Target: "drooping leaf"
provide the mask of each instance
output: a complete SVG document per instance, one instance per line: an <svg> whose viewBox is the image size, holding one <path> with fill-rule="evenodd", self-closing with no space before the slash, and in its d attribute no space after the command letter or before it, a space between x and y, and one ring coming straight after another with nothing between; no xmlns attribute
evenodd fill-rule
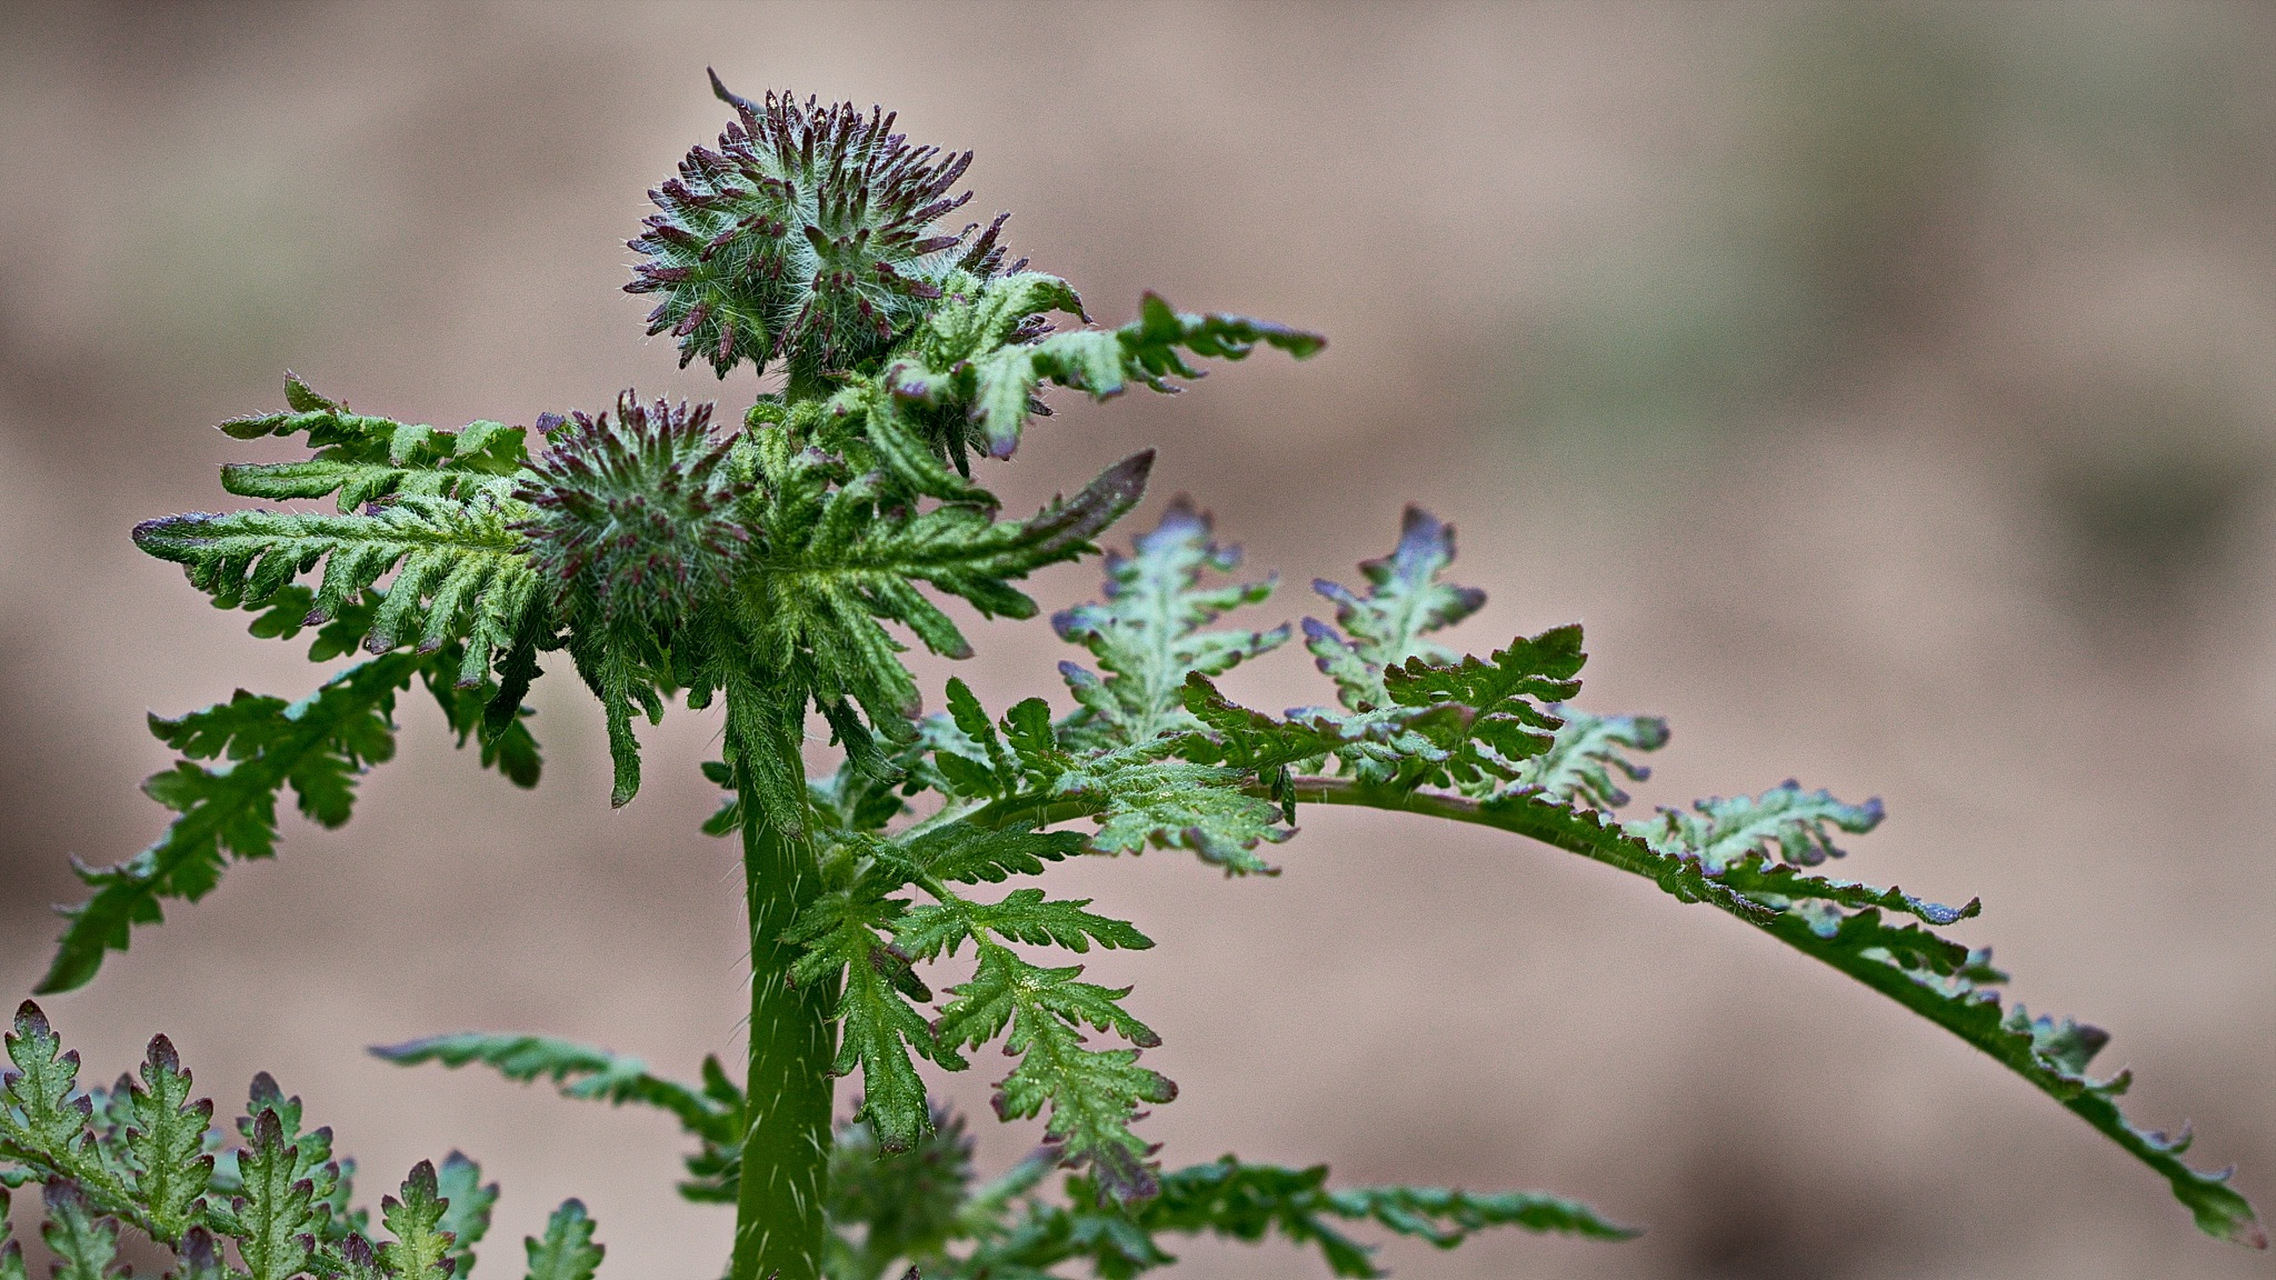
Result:
<svg viewBox="0 0 2276 1280"><path fill-rule="evenodd" d="M151 731L186 758L146 782L145 791L180 814L160 840L125 862L102 868L75 865L76 873L95 891L87 902L63 911L69 922L50 968L37 990L43 993L71 990L91 980L108 950L126 950L132 926L161 921L160 898L197 900L214 887L229 855L244 858L272 857L277 834L276 797L289 785L304 815L328 828L345 823L352 808L355 778L368 766L392 758L394 697L419 670L420 657L398 652L353 666L298 703L248 694L172 721L152 716Z"/></svg>
<svg viewBox="0 0 2276 1280"><path fill-rule="evenodd" d="M605 1100L613 1104L640 1103L669 1111L692 1134L723 1139L734 1135L735 1110L702 1091L651 1074L642 1060L554 1037L516 1034L465 1032L370 1048L373 1055L405 1067L434 1061L452 1069L474 1062L492 1067L509 1080L526 1083L543 1078L560 1085L564 1097ZM454 1167L446 1160L446 1174Z"/></svg>
<svg viewBox="0 0 2276 1280"><path fill-rule="evenodd" d="M842 1076L861 1070L864 1091L858 1117L868 1122L880 1143L893 1150L905 1150L921 1138L931 1122L925 1091L914 1065L914 1055L928 1056L954 1069L966 1065L951 1047L937 1042L932 1026L911 1002L932 999L932 993L915 973L910 955L892 944L886 935L906 903L883 895L899 882L889 876L821 897L784 933L784 940L807 948L791 970L792 979L803 986L842 980L835 1010L840 1042L830 1072Z"/></svg>
<svg viewBox="0 0 2276 1280"><path fill-rule="evenodd" d="M1768 849L1784 845L1763 815L1790 800L1802 840L1823 839L1819 821L1840 825L1831 803L1785 786L1767 793L1773 801L1734 810L1746 824L1718 828L1710 805L1703 823L1663 823L1650 840L1594 812L1581 812L1537 794L1500 796L1478 805L1451 799L1433 802L1426 811L1500 827L1653 879L1680 899L1716 905L1872 987L1979 1048L2058 1101L2163 1176L2206 1234L2265 1249L2267 1236L2248 1202L2227 1185L2228 1174L2194 1170L2180 1159L2189 1142L2134 1127L2117 1106L2131 1076L2097 1080L2084 1074L2088 1060L2106 1037L2100 1031L2067 1021L2031 1017L2018 1006L2003 1012L1999 989L2006 976L1991 966L1989 950L1970 948L1933 930L1977 913L1976 902L1955 910L1889 890L1805 874L1791 862L1768 865ZM1724 861L1720 875L1708 874L1708 849L1675 842L1702 830ZM1866 806L1855 806L1845 816L1865 826ZM1922 923L1892 923L1895 912L1914 916ZM1733 843L1742 833L1752 837L1743 847Z"/></svg>

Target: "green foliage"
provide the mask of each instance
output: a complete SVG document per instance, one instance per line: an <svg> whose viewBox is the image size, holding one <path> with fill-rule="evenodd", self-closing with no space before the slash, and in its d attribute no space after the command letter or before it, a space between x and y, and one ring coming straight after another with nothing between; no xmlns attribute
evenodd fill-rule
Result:
<svg viewBox="0 0 2276 1280"><path fill-rule="evenodd" d="M1246 1163L1230 1157L1161 1174L1156 1195L1130 1204L1114 1199L1091 1176L1068 1177L1061 1196L1048 1196L1042 1184L1053 1158L1041 1152L989 1184L975 1184L961 1118L943 1114L926 1140L907 1152L884 1152L859 1122L839 1129L832 1168L833 1280L879 1280L900 1264L913 1265L925 1276L965 1280L1064 1276L1071 1265L1117 1280L1172 1264L1165 1242L1177 1237L1214 1236L1251 1243L1276 1235L1292 1244L1316 1247L1334 1275L1381 1276L1369 1245L1350 1235L1351 1224L1368 1224L1450 1249L1478 1231L1503 1227L1614 1240L1635 1234L1571 1200L1528 1193L1476 1193L1424 1187L1331 1188L1325 1165L1300 1170Z"/></svg>
<svg viewBox="0 0 2276 1280"><path fill-rule="evenodd" d="M211 1100L191 1100L192 1076L182 1068L171 1041L162 1035L152 1038L140 1073L141 1087L130 1091L131 1125L120 1136L135 1198L144 1206L157 1234L176 1238L201 1222L202 1197L210 1183L215 1160L203 1150L213 1111Z"/></svg>
<svg viewBox="0 0 2276 1280"><path fill-rule="evenodd" d="M829 1217L836 1227L829 1273L840 1280L870 1280L888 1273L893 1261L904 1259L925 1267L968 1232L967 1211L973 1182L973 1145L961 1116L936 1109L927 1132L905 1150L891 1151L880 1146L867 1123L856 1121L838 1128L832 1150Z"/></svg>
<svg viewBox="0 0 2276 1280"><path fill-rule="evenodd" d="M161 898L197 901L216 886L228 860L273 857L278 836L277 798L289 786L303 815L323 827L337 828L351 817L357 776L395 754L395 697L416 678L426 678L464 742L476 713L437 672L435 658L397 651L353 666L298 703L239 691L233 699L175 719L150 716L151 733L183 756L172 769L154 775L143 785L147 794L180 815L160 839L130 860L103 868L74 863L76 874L95 891L87 902L63 911L69 923L40 992L70 991L92 979L108 950L127 950L132 926L162 921ZM535 785L538 767L536 747L518 716L484 745L485 763L495 763L520 785Z"/></svg>
<svg viewBox="0 0 2276 1280"><path fill-rule="evenodd" d="M1615 778L1615 772L1633 783L1649 780L1650 768L1636 763L1628 753L1653 751L1665 746L1669 736L1666 722L1656 717L1627 715L1598 716L1560 703L1543 708L1564 723L1546 750L1521 762L1513 781L1569 803L1610 811L1625 806L1632 799Z"/></svg>
<svg viewBox="0 0 2276 1280"><path fill-rule="evenodd" d="M79 987L169 900L209 894L229 861L273 855L283 791L319 826L346 822L362 771L394 755L396 695L423 683L461 745L523 787L541 773L525 701L547 654L564 653L601 705L619 805L640 788L638 718L723 704L722 757L704 771L731 795L703 829L740 838L752 968L746 1080L709 1057L695 1086L657 1077L639 1060L547 1036L464 1032L375 1049L394 1063L478 1064L579 1097L664 1110L696 1141L682 1195L738 1207L731 1280L878 1280L906 1263L935 1278L1132 1277L1174 1261L1163 1242L1195 1234L1311 1245L1338 1276L1378 1275L1358 1224L1450 1247L1491 1226L1615 1240L1631 1233L1569 1199L1418 1187L1330 1188L1325 1171L1222 1161L1164 1172L1135 1125L1177 1090L1139 1057L1160 1043L1123 988L1085 979L1085 956L1153 944L1109 907L1021 882L1074 857L1180 847L1229 875L1274 874L1260 850L1290 839L1304 805L1354 805L1499 828L1650 879L1682 903L1706 903L1856 978L1987 1052L2163 1175L2206 1232L2265 1246L2253 1211L2224 1181L2182 1163L2188 1141L2134 1128L2116 1106L2129 1078L2086 1074L2104 1032L2004 1005L1990 956L1940 932L1980 911L1818 873L1837 836L1872 830L1883 811L1794 784L1620 820L1664 722L1580 711L1581 628L1559 627L1468 657L1435 638L1483 606L1483 592L1449 583L1453 529L1411 506L1391 554L1362 564L1360 590L1317 581L1335 616L1300 624L1337 704L1272 715L1239 705L1215 681L1290 639L1290 626L1219 627L1224 614L1267 601L1277 580L1225 581L1240 558L1184 498L1107 565L1103 596L1052 617L1092 665L1060 664L1072 710L1031 695L994 717L960 680L926 717L906 645L959 659L972 651L944 596L988 618L1032 618L1038 606L1017 586L1038 569L1080 558L1142 499L1153 455L1142 451L1022 520L972 477L974 457L1009 458L1053 385L1105 400L1136 384L1167 392L1201 375L1193 359L1320 351L1319 336L1234 315L1181 313L1148 293L1131 324L1095 328L1068 282L1003 260L1002 221L943 231L970 157L907 144L881 110L737 97L713 82L738 118L654 192L630 291L662 295L648 323L717 370L775 364L786 376L726 427L709 406L619 397L613 414L539 414L531 430L482 420L455 432L356 414L287 374L285 412L225 422L232 439L298 439L308 458L225 466L226 490L277 506L149 520L134 539L266 639L312 631L311 660L369 652L298 703L248 694L150 727L182 759L145 788L178 816L152 846L85 879L42 991ZM499 1194L462 1155L416 1165L373 1225L328 1129L304 1127L301 1103L258 1075L232 1144L162 1036L118 1089L80 1091L77 1060L28 1002L4 1039L12 1069L0 1077L0 1188L43 1183L43 1232L66 1280L111 1278L127 1227L175 1252L177 1280L465 1280ZM1043 1148L991 1181L976 1183L963 1123L938 1107L920 1068L961 1072L990 1044L1013 1060L992 1101L1001 1120L1039 1121ZM602 1255L582 1203L567 1201L526 1245L531 1280L592 1280ZM808 715L819 712L842 758L826 780L807 779ZM860 1072L862 1096L835 1136L831 1079ZM23 1262L0 1203L0 1280L23 1280Z"/></svg>
<svg viewBox="0 0 2276 1280"><path fill-rule="evenodd" d="M573 1199L563 1203L549 1218L543 1237L525 1237L528 1256L527 1280L592 1280L605 1254L605 1248L592 1242L594 1225L583 1202Z"/></svg>
<svg viewBox="0 0 2276 1280"><path fill-rule="evenodd" d="M0 1280L27 1280L26 1271L20 1242L13 1238L13 1228L9 1218L10 1194L5 1184L0 1184Z"/></svg>
<svg viewBox="0 0 2276 1280"><path fill-rule="evenodd" d="M301 435L315 454L306 461L268 464L235 464L222 468L223 486L231 494L277 501L336 496L337 511L345 514L398 495L437 498L505 497L512 489L514 476L528 462L523 430L483 420L456 432L351 413L346 405L319 395L289 370L284 377L289 413L241 417L220 425L225 434L240 440Z"/></svg>
<svg viewBox="0 0 2276 1280"><path fill-rule="evenodd" d="M1262 344L1304 359L1325 347L1320 336L1243 316L1179 314L1155 293L1142 297L1139 319L1112 331L1085 329L1039 337L1041 328L1013 318L1049 308L1083 316L1082 305L1066 282L1044 275L1016 275L992 283L975 298L952 297L916 336L910 357L887 368L885 381L896 397L928 409L959 409L971 426L973 439L992 457L1009 458L1016 449L1023 424L1038 403L1036 395L1046 383L1083 390L1099 401L1112 398L1135 382L1159 391L1175 391L1169 377L1192 379L1202 376L1179 353L1240 361Z"/></svg>
<svg viewBox="0 0 2276 1280"><path fill-rule="evenodd" d="M1454 529L1412 505L1404 513L1400 540L1390 556L1360 564L1369 589L1365 597L1324 579L1315 579L1314 589L1336 605L1336 621L1344 630L1343 635L1318 620L1306 619L1303 628L1319 669L1333 680L1345 707L1364 712L1390 703L1384 675L1391 668L1416 658L1433 667L1453 662L1457 654L1423 638L1473 614L1485 603L1484 591L1441 583L1438 577L1455 556Z"/></svg>
<svg viewBox="0 0 2276 1280"><path fill-rule="evenodd" d="M1370 1221L1398 1235L1423 1238L1442 1248L1453 1248L1478 1230L1506 1226L1607 1239L1632 1237L1634 1231L1608 1223L1585 1206L1561 1198L1523 1193L1474 1194L1437 1188L1383 1187L1330 1190L1326 1165L1302 1170L1243 1163L1230 1156L1165 1176L1160 1196L1132 1215L1106 1210L1082 1179L1071 1183L1069 1207L1037 1206L1005 1239L975 1254L978 1274L1038 1272L1065 1259L1081 1259L1106 1280L1123 1280L1175 1262L1156 1237L1212 1234L1253 1244L1275 1234L1292 1244L1316 1246L1333 1274L1346 1277L1380 1276L1369 1248L1347 1235L1338 1223Z"/></svg>
<svg viewBox="0 0 2276 1280"><path fill-rule="evenodd" d="M1181 497L1172 503L1154 530L1135 539L1131 556L1108 555L1104 600L1055 613L1051 622L1061 638L1089 649L1107 674L1102 678L1075 664L1063 663L1060 670L1080 708L1068 724L1069 738L1129 746L1198 727L1185 710L1182 694L1188 672L1213 677L1286 642L1291 629L1209 631L1202 629L1229 610L1266 601L1276 585L1276 579L1202 588L1204 571L1230 572L1240 564L1239 548L1219 546L1212 538L1212 522Z"/></svg>
<svg viewBox="0 0 2276 1280"><path fill-rule="evenodd" d="M378 1249L378 1261L383 1270L403 1280L450 1280L450 1261L455 1239L442 1225L452 1205L440 1195L436 1170L432 1164L423 1160L413 1167L400 1189L400 1197L385 1197L382 1202L382 1218L387 1228L396 1238Z"/></svg>
<svg viewBox="0 0 2276 1280"><path fill-rule="evenodd" d="M288 1280L308 1273L331 1280L464 1280L475 1268L473 1249L487 1231L498 1188L483 1183L478 1165L453 1151L440 1168L422 1160L381 1210L390 1239L376 1248L365 1235L368 1213L351 1207L350 1164L334 1159L330 1129L304 1130L301 1101L286 1095L266 1073L256 1076L237 1130L242 1146L217 1153L211 1100L190 1098L192 1081L165 1035L152 1039L138 1077L107 1093L77 1091L78 1053L65 1050L39 1006L25 1002L5 1038L13 1070L0 1079L0 1188L38 1179L45 1184L43 1238L58 1257L58 1278L104 1280L115 1275L121 1228L130 1227L174 1253L178 1280ZM582 1206L572 1200L556 1213L544 1244L530 1242L534 1280L589 1280L600 1255ZM0 1189L0 1279L22 1280L22 1249L8 1235L6 1191ZM229 1269L222 1246L233 1246L245 1270Z"/></svg>
<svg viewBox="0 0 2276 1280"><path fill-rule="evenodd" d="M694 1180L681 1189L693 1201L717 1200L719 1175L738 1158L744 1107L742 1094L727 1078L716 1056L704 1060L700 1088L653 1075L641 1060L554 1037L461 1032L371 1049L372 1055L403 1066L434 1062L453 1068L476 1062L491 1067L508 1079L525 1083L545 1079L561 1086L563 1097L647 1105L669 1112L703 1147L687 1161ZM442 1167L446 1185L461 1162L454 1157Z"/></svg>
<svg viewBox="0 0 2276 1280"><path fill-rule="evenodd" d="M1323 584L1351 638L1313 620L1305 623L1321 668L1337 685L1350 715L1305 709L1282 721L1234 705L1198 674L1190 677L1188 704L1206 728L1186 741L1185 755L1239 767L1245 793L1385 808L1501 827L1650 878L1680 900L1715 905L1896 999L2001 1061L2163 1175L2206 1232L2264 1248L2266 1236L2250 1208L2219 1175L2195 1172L2178 1159L2188 1143L2132 1127L2116 1107L2129 1077L2098 1081L2084 1075L2087 1058L2108 1037L2097 1029L2002 1011L1990 955L1935 932L1979 912L1976 901L1957 909L1880 887L1808 873L1840 852L1832 833L1867 833L1885 816L1878 799L1854 806L1790 781L1758 795L1710 799L1624 824L1599 813L1626 800L1609 771L1644 776L1624 752L1651 750L1666 742L1665 724L1650 719L1587 717L1561 705L1577 688L1580 633L1571 627L1513 644L1492 659L1408 656L1423 635L1483 604L1483 595L1437 582L1452 555L1451 533L1428 515L1409 509L1399 550L1362 568L1374 589L1365 597ZM1338 776L1290 779L1275 773L1294 760L1338 759ZM1499 716L1505 728L1478 729ZM1545 743L1532 730L1555 728Z"/></svg>
<svg viewBox="0 0 2276 1280"><path fill-rule="evenodd" d="M56 1280L110 1280L118 1250L118 1224L93 1212L81 1190L68 1181L50 1182L45 1189L46 1218L41 1237L57 1258L52 1273ZM263 1280L256 1271L256 1280Z"/></svg>

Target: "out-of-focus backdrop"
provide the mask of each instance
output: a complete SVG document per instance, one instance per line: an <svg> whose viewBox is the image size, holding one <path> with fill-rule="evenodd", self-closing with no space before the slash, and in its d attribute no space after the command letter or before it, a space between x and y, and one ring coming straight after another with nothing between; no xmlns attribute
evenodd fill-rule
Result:
<svg viewBox="0 0 2276 1280"><path fill-rule="evenodd" d="M208 424L277 405L285 366L363 410L445 425L606 404L622 386L743 403L755 387L680 371L619 287L645 190L726 119L702 77L890 105L913 138L975 148L975 209L1012 208L1014 244L1119 322L1143 290L1323 329L1333 345L1307 366L1267 354L1180 395L1061 406L996 482L1018 507L1146 444L1163 450L1149 516L1186 489L1283 582L1281 616L1320 609L1302 584L1387 548L1408 499L1459 523L1463 578L1493 593L1469 646L1577 618L1590 628L1589 706L1669 714L1676 736L1641 804L1803 781L1890 806L1842 870L1954 901L1972 894L2024 1001L2109 1025L2145 1121L2200 1125L2199 1157L2276 1203L2276 870L2267 802L2276 780L2276 20L2255 6L270 6L38 4L0 9L0 995L31 987L74 885L65 860L126 857L163 825L132 784L167 760L141 724L247 687L297 696L320 679L295 646L254 641L125 538L136 519L221 503L214 466L247 453ZM1226 883L1176 853L1076 867L1067 878L1138 920L1162 946L1098 961L1169 1041L1150 1058L1185 1087L1148 1125L1169 1159L1331 1160L1341 1178L1555 1188L1652 1229L1627 1246L1509 1237L1385 1255L1406 1276L2265 1276L2267 1260L2197 1237L2152 1175L1951 1037L1714 913L1514 838L1320 811L1272 880ZM104 1079L166 1028L226 1109L254 1068L269 1067L362 1157L370 1195L414 1160L462 1145L506 1183L486 1271L519 1266L517 1242L565 1195L593 1205L615 1276L707 1275L727 1249L728 1215L673 1198L679 1142L659 1117L572 1104L481 1076L387 1068L360 1047L455 1028L520 1028L598 1040L679 1073L738 1038L738 896L729 849L697 833L715 725L681 712L653 733L649 789L612 815L596 709L562 670L537 693L546 782L520 794L453 751L433 709L408 699L402 748L338 834L289 818L280 861L243 867L50 1010ZM992 705L1056 680L1041 623L987 628L963 673ZM1233 692L1272 708L1321 698L1295 650L1240 672ZM1191 1276L1317 1275L1286 1249L1195 1245ZM988 1063L950 1084L1000 1163L1034 1138L985 1118ZM1087 568L1038 579L1047 609L1092 590Z"/></svg>

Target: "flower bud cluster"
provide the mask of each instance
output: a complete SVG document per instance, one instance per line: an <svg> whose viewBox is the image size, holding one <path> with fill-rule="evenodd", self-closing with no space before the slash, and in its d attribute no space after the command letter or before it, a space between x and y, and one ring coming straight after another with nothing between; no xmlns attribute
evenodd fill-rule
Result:
<svg viewBox="0 0 2276 1280"><path fill-rule="evenodd" d="M750 539L734 508L751 485L735 480L728 465L730 442L709 432L713 405L658 402L644 407L629 390L621 394L615 415L543 415L538 424L553 444L533 465L536 477L517 494L536 509L520 530L530 539L532 563L570 600L595 605L605 623L633 621L667 631L725 581L735 556Z"/></svg>
<svg viewBox="0 0 2276 1280"><path fill-rule="evenodd" d="M721 377L742 360L763 371L772 359L787 361L794 379L850 369L880 354L928 313L953 273L985 279L1003 270L999 232L1008 214L950 235L935 224L971 199L947 194L968 168L972 155L911 146L891 130L895 117L873 107L866 116L849 103L826 106L771 92L759 103L732 94L713 77L715 92L738 110L714 150L697 146L679 166L678 176L648 193L659 209L627 245L644 255L626 291L664 295L647 319L650 334L669 332L679 342L682 367L701 355Z"/></svg>

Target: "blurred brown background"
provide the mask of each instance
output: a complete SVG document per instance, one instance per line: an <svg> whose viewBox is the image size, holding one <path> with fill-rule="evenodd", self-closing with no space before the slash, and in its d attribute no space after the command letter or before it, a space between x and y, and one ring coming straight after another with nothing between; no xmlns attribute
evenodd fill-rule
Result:
<svg viewBox="0 0 2276 1280"><path fill-rule="evenodd" d="M1893 817L1842 869L1987 909L1965 935L1996 942L2024 1000L2116 1029L2104 1066L2138 1065L2137 1116L2202 1127L2200 1155L2276 1206L2276 876L2267 811L2276 739L2276 75L2269 10L2243 6L518 6L13 4L0 11L0 995L30 988L73 885L64 858L120 859L162 826L133 783L166 761L140 724L246 687L297 695L320 679L295 646L256 643L125 538L137 518L222 503L213 467L243 453L207 424L275 404L286 365L363 410L443 424L605 403L621 385L742 402L754 388L680 372L619 291L643 191L725 119L702 76L891 105L914 138L977 148L976 209L1013 208L1017 245L1119 322L1142 289L1322 328L1334 346L1310 366L1262 356L1178 397L1062 407L998 481L1026 505L1144 444L1164 450L1151 510L1185 488L1286 582L1284 616L1315 608L1301 584L1385 549L1410 498L1460 523L1464 579L1494 592L1469 645L1580 617L1591 632L1590 706L1670 714L1677 737L1642 804L1802 780L1888 801ZM1061 882L1133 914L1164 946L1099 962L1169 1041L1152 1058L1186 1091L1150 1123L1170 1158L1330 1159L1342 1178L1556 1188L1652 1230L1625 1247L1512 1237L1387 1254L1403 1275L2201 1277L2267 1274L2267 1259L2197 1238L2154 1176L1952 1038L1722 918L1553 851L1378 815L1314 812L1276 880L1225 884L1178 854L1074 868ZM359 818L335 835L289 820L281 863L245 867L50 1010L106 1078L163 1027L228 1106L255 1067L270 1067L363 1157L369 1198L415 1159L462 1145L507 1186L485 1272L519 1267L518 1240L567 1194L593 1204L616 1277L714 1274L729 1216L672 1197L679 1143L659 1117L567 1104L487 1077L388 1069L359 1047L458 1027L525 1028L598 1040L678 1073L738 1037L738 897L730 850L698 834L715 725L682 712L653 733L648 791L611 815L597 713L564 668L538 690L546 784L519 794L451 751L431 706L409 706L400 760L368 780ZM990 628L966 674L993 706L1054 679L1055 645L1039 624ZM1241 672L1233 691L1272 708L1322 697L1300 651ZM1194 1246L1187 1275L1319 1275L1287 1250ZM1091 590L1089 569L1040 579L1047 609ZM1033 1139L980 1121L991 1163ZM989 1062L951 1088L984 1111Z"/></svg>

